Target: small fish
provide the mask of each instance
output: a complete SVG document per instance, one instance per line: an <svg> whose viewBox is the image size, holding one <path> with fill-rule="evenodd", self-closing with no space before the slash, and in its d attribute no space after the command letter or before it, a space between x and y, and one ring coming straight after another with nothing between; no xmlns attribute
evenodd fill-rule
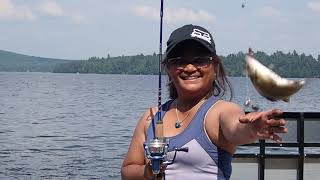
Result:
<svg viewBox="0 0 320 180"><path fill-rule="evenodd" d="M290 96L294 94L300 90L304 86L305 82L304 80L298 80L300 81L286 79L281 77L270 69L265 66L253 57L253 53L250 47L249 52L245 57L246 63L246 69L249 76L256 90L263 96L267 99L271 101L275 101L282 100L286 102L290 102L289 101Z"/></svg>

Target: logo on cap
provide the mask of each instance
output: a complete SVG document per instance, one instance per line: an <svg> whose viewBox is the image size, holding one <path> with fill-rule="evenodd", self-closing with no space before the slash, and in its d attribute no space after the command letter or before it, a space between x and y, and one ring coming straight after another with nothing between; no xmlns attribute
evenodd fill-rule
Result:
<svg viewBox="0 0 320 180"><path fill-rule="evenodd" d="M191 37L196 37L206 41L211 44L211 39L210 34L204 31L202 31L198 29L193 29L193 32L191 33Z"/></svg>

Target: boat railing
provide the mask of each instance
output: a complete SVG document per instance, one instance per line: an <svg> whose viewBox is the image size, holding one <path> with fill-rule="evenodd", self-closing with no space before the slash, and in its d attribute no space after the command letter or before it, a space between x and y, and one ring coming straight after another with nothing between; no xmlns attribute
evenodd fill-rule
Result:
<svg viewBox="0 0 320 180"><path fill-rule="evenodd" d="M274 143L270 141L260 140L256 143L248 144L241 146L247 148L252 147L258 149L256 152L244 153L238 153L234 154L234 158L233 163L253 163L258 165L258 170L253 172L258 172L257 176L258 180L265 180L265 170L296 170L296 176L295 174L297 180L303 180L305 175L304 176L305 164L311 163L320 164L320 151L305 152L306 148L320 148L320 142L305 142L305 133L308 129L305 129L305 121L316 121L320 122L320 112L284 112L283 118L288 121L296 121L296 141L292 142L284 142L280 144ZM282 151L271 152L266 150L266 148L277 148L296 148L298 152L294 153L279 153ZM319 138L320 136L320 128L319 130Z"/></svg>

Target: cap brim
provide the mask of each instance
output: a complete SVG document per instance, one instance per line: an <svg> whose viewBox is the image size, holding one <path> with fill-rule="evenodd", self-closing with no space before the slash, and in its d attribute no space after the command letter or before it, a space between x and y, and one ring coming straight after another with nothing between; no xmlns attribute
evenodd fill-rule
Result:
<svg viewBox="0 0 320 180"><path fill-rule="evenodd" d="M210 51L210 52L215 54L216 53L214 49L212 49L212 47L207 43L203 41L198 39L198 38L189 37L187 38L181 39L180 41L175 43L175 44L170 47L167 48L166 53L164 57L164 59L167 59L168 56L172 51L173 50L178 46L176 45L182 44L180 43L184 42L188 40L193 40L200 43L202 45L209 51Z"/></svg>

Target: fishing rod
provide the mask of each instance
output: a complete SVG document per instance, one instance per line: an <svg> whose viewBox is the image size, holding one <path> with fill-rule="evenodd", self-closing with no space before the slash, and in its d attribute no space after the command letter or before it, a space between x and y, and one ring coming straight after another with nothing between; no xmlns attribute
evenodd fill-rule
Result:
<svg viewBox="0 0 320 180"><path fill-rule="evenodd" d="M159 54L159 64L158 85L158 106L157 119L153 118L152 119L153 139L149 142L144 143L145 155L149 160L150 158L152 171L156 178L156 176L161 173L160 172L161 165L165 162L165 160L168 150L169 145L169 141L163 136L163 123L161 113L162 109L161 98L161 78L162 70L161 66L162 56L162 40L163 18L163 0L161 0L160 11L160 33Z"/></svg>
<svg viewBox="0 0 320 180"><path fill-rule="evenodd" d="M159 48L159 64L158 85L158 113L157 130L157 134L155 132L154 138L157 137L155 136L160 137L158 136L163 137L163 123L161 115L162 106L161 99L162 91L161 86L162 80L161 82L162 68L161 64L162 60L162 38L163 16L163 0L161 0L160 13L160 31Z"/></svg>
<svg viewBox="0 0 320 180"><path fill-rule="evenodd" d="M152 119L153 139L149 142L144 143L145 154L148 159L150 159L151 163L152 172L155 177L156 180L158 174L159 176L161 167L164 163L166 165L170 165L174 163L176 156L177 152L179 151L188 152L188 148L175 148L174 151L174 155L172 160L166 160L166 158L169 146L169 139L168 139L164 137L163 129L162 110L161 95L162 87L161 89L162 64L161 66L162 58L162 43L163 15L163 10L164 0L161 0L160 11L160 32L159 55L159 63L158 86L158 105L157 120L153 117ZM165 179L164 172L162 178Z"/></svg>

